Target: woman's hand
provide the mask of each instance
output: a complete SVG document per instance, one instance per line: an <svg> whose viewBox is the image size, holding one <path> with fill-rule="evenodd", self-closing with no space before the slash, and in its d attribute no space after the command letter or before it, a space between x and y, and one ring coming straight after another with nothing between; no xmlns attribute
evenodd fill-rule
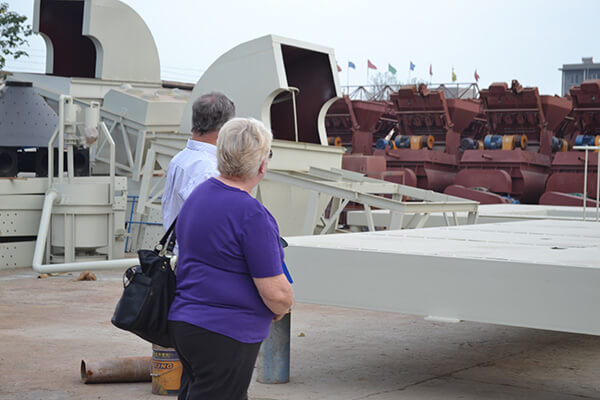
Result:
<svg viewBox="0 0 600 400"><path fill-rule="evenodd" d="M292 309L295 304L295 300L294 303L291 307L290 307L286 313L280 314L276 314L273 319L273 321L278 321L282 319L285 315L291 313Z"/></svg>

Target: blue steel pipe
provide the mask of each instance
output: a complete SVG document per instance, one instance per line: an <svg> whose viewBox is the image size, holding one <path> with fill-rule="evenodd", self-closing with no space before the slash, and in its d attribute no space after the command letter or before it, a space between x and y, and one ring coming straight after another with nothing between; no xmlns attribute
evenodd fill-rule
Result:
<svg viewBox="0 0 600 400"><path fill-rule="evenodd" d="M286 383L289 382L290 366L290 340L291 318L291 313L287 313L282 319L271 324L270 333L266 340L262 344L259 356L257 381L261 383L270 384Z"/></svg>

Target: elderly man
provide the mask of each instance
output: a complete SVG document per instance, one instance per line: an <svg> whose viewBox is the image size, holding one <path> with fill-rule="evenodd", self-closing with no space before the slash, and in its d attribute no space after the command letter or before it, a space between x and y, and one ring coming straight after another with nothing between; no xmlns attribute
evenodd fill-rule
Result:
<svg viewBox="0 0 600 400"><path fill-rule="evenodd" d="M208 179L219 175L217 167L217 150L216 145L219 131L224 124L235 116L235 104L222 93L213 92L199 97L192 106L192 138L188 140L186 147L176 155L169 163L165 188L162 198L162 204L163 226L166 231L178 215L185 201L196 187ZM179 398L183 399L187 398L189 378L184 371L181 378ZM178 253L178 246L174 251Z"/></svg>
<svg viewBox="0 0 600 400"><path fill-rule="evenodd" d="M219 129L235 115L235 107L233 103L228 97L221 93L213 92L202 96L195 101L192 108L192 138L188 140L186 148L179 152L169 163L165 188L162 199L163 226L166 231L178 214L184 202L191 193L195 187L212 177L220 175L217 169L216 145Z"/></svg>

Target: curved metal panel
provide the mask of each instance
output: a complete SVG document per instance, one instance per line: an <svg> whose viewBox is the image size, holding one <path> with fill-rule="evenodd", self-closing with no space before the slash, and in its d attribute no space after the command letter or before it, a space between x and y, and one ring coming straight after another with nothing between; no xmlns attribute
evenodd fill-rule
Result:
<svg viewBox="0 0 600 400"><path fill-rule="evenodd" d="M160 82L160 65L157 47L150 31L143 19L129 6L117 0L85 0L85 4L82 34L91 37L96 47L96 78L111 80L119 80L145 82Z"/></svg>
<svg viewBox="0 0 600 400"><path fill-rule="evenodd" d="M46 73L66 77L97 78L107 80L135 82L160 82L160 66L157 48L151 33L144 21L132 8L117 0L77 0L69 1L47 0L36 0L34 4L33 30L44 38L47 46L46 59Z"/></svg>
<svg viewBox="0 0 600 400"><path fill-rule="evenodd" d="M212 64L199 80L195 87L183 116L180 128L180 132L189 132L191 128L191 111L194 100L204 93L215 91L223 92L235 102L237 115L249 116L260 120L273 131L276 139L295 140L297 127L297 135L300 142L327 144L321 139L326 137L325 132L320 132L324 124L318 123L321 110L331 99L337 97L340 93L333 49L272 35L268 35L239 45L225 53Z"/></svg>

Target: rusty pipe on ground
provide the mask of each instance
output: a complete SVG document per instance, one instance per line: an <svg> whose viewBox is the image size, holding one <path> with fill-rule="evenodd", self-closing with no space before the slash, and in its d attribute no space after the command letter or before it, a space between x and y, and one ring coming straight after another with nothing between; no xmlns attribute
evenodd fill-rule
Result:
<svg viewBox="0 0 600 400"><path fill-rule="evenodd" d="M151 357L128 357L124 358L119 358L89 361L81 360L81 379L83 383L102 383L125 382L147 382L151 381L151 365L152 361Z"/></svg>

